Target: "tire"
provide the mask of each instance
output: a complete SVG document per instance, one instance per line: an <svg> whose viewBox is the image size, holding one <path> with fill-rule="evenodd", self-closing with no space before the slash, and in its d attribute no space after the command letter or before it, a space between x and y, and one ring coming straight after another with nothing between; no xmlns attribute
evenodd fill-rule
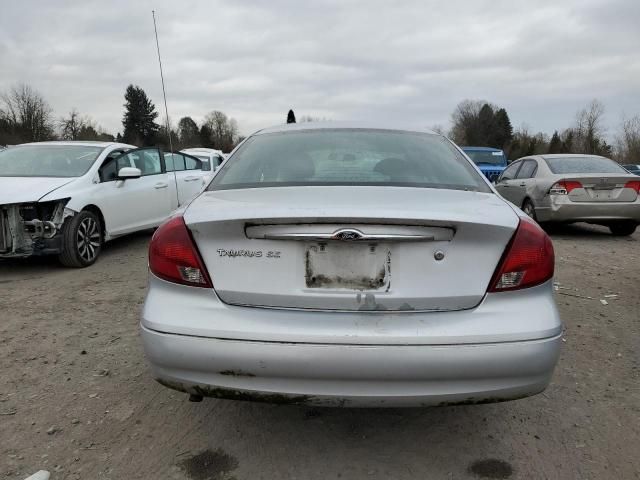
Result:
<svg viewBox="0 0 640 480"><path fill-rule="evenodd" d="M537 222L537 220L535 212L535 208L532 202L528 199L526 199L523 204L522 209L527 215L535 221Z"/></svg>
<svg viewBox="0 0 640 480"><path fill-rule="evenodd" d="M100 220L94 213L84 210L67 220L63 226L62 231L62 251L58 257L61 264L67 267L82 268L92 265L100 254L103 241L102 232L102 228Z"/></svg>
<svg viewBox="0 0 640 480"><path fill-rule="evenodd" d="M633 234L637 227L637 223L629 221L627 222L621 222L609 225L608 227L614 236L628 236Z"/></svg>

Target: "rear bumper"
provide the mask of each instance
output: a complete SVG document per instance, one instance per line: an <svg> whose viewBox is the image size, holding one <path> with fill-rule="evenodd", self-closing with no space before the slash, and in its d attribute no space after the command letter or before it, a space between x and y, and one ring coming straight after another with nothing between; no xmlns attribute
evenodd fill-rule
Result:
<svg viewBox="0 0 640 480"><path fill-rule="evenodd" d="M168 387L191 393L222 398L321 405L376 406L414 406L503 401L532 395L543 390L550 380L560 349L562 326L553 297L551 281L539 286L519 291L487 294L481 303L473 309L447 312L335 312L231 306L219 301L213 289L187 287L164 281L152 275L141 321L141 338L154 377Z"/></svg>
<svg viewBox="0 0 640 480"><path fill-rule="evenodd" d="M573 202L563 195L556 196L547 196L543 204L536 207L536 215L539 222L576 222L580 221L598 223L609 223L619 221L634 221L640 223L640 199L633 202Z"/></svg>
<svg viewBox="0 0 640 480"><path fill-rule="evenodd" d="M161 333L141 326L141 332L144 348L155 378L164 385L180 391L212 397L290 404L303 404L327 406L381 407L445 405L497 402L525 397L541 392L548 384L558 358L561 341L560 335L542 340L485 344L443 345L344 345L243 341Z"/></svg>

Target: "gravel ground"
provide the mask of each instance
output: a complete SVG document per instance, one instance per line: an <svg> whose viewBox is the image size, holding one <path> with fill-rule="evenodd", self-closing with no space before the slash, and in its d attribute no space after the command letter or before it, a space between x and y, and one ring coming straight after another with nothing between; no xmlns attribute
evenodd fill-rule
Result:
<svg viewBox="0 0 640 480"><path fill-rule="evenodd" d="M580 225L567 227L553 234L557 257L557 299L566 327L564 349L552 383L545 393L531 398L500 404L423 409L383 410L319 409L206 399L201 403L188 403L185 395L168 390L150 379L136 328L146 286L146 249L150 236L148 232L110 242L96 266L82 270L63 269L53 260L0 262L0 478L24 478L40 469L50 470L52 479L293 479L456 479L460 478L613 479L640 479L640 386L639 382L640 262L640 232L629 238L613 238L603 228Z"/></svg>

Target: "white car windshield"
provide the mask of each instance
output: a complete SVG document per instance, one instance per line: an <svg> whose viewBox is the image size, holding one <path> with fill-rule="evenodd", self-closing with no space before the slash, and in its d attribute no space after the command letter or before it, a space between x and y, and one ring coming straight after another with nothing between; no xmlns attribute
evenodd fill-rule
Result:
<svg viewBox="0 0 640 480"><path fill-rule="evenodd" d="M78 177L86 173L103 149L104 147L76 145L24 145L13 147L0 151L0 176L19 177Z"/></svg>
<svg viewBox="0 0 640 480"><path fill-rule="evenodd" d="M261 134L249 138L222 168L209 186L209 190L313 185L375 185L444 188L490 192L489 188L479 174L448 140L438 135L388 130L353 129L321 129L309 131Z"/></svg>

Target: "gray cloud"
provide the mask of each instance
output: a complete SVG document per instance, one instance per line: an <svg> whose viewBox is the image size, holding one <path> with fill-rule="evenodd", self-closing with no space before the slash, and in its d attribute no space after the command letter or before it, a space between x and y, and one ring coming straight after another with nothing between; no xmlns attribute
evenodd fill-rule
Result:
<svg viewBox="0 0 640 480"><path fill-rule="evenodd" d="M162 100L150 9L157 12L170 114L174 120L189 114L199 122L208 111L218 108L237 119L244 133L283 121L290 107L299 115L311 115L335 119L394 117L424 126L447 123L454 106L465 97L485 99L507 108L515 125L526 122L531 129L549 132L570 125L577 110L596 97L607 106L607 122L612 133L622 114L640 113L640 27L640 3L635 0L502 1L390 2L379 0L298 2L285 0L255 1L51 2L36 0L3 4L0 38L0 90L20 81L29 83L44 94L59 116L75 107L112 132L120 131L124 89L130 82L142 86L160 108Z"/></svg>

